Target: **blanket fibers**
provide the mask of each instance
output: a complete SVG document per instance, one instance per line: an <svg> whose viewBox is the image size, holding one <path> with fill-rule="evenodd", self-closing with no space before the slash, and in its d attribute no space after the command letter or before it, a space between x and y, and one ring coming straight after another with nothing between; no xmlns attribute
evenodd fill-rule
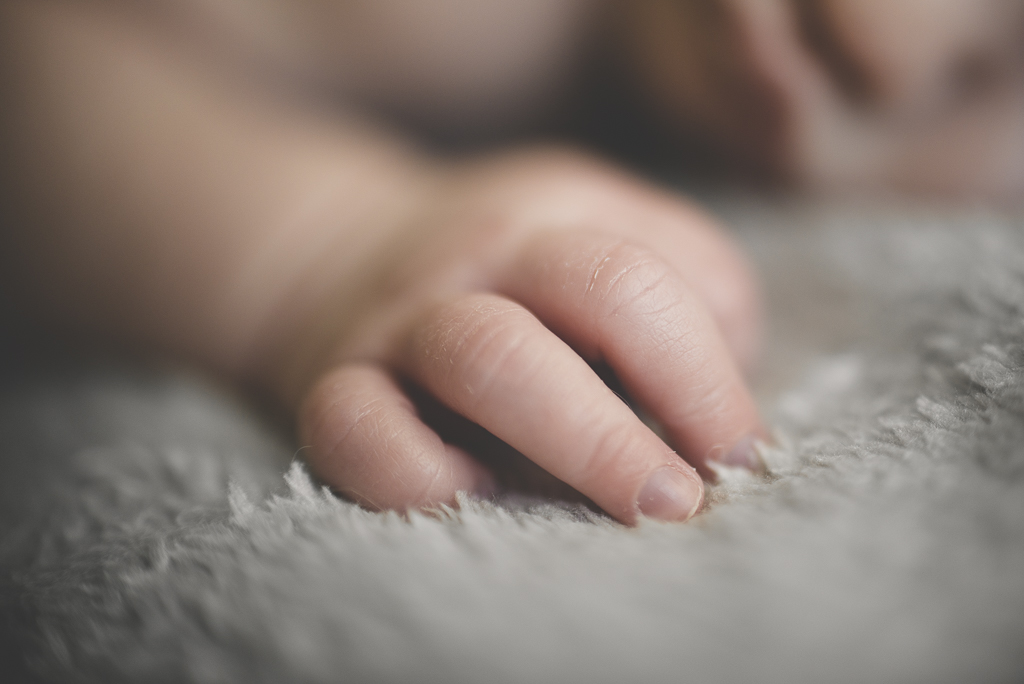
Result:
<svg viewBox="0 0 1024 684"><path fill-rule="evenodd" d="M1024 681L1024 220L982 209L946 210L902 206L785 204L735 199L719 203L762 270L773 324L758 394L780 443L764 452L771 474L764 480L725 471L706 512L688 525L647 524L630 530L580 505L514 494L430 516L369 513L326 492L292 459L295 448L222 390L182 372L89 365L23 371L4 385L0 399L0 554L5 663L15 678L78 682L1007 682Z"/></svg>

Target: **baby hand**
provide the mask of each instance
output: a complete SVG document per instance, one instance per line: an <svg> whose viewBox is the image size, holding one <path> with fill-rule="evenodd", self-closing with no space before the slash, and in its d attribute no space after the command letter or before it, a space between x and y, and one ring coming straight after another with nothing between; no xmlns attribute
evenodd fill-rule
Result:
<svg viewBox="0 0 1024 684"><path fill-rule="evenodd" d="M361 273L345 275L336 292L302 330L304 352L292 364L301 401L300 432L312 469L334 488L371 509L400 509L452 502L457 491L489 491L493 475L467 452L445 442L423 422L400 381L411 381L459 414L480 425L623 522L633 524L642 516L673 521L687 520L700 508L709 461L757 468L752 441L765 433L739 368L756 354L759 315L755 285L742 258L709 218L673 196L651 189L593 161L558 152L531 152L461 167L433 182L429 197ZM637 402L660 423L678 454L653 433L596 374L587 361L608 363Z"/></svg>

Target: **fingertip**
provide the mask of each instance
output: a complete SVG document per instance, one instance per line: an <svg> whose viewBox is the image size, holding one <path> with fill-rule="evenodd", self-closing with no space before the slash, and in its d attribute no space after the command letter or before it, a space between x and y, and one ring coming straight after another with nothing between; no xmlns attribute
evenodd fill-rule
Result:
<svg viewBox="0 0 1024 684"><path fill-rule="evenodd" d="M717 474L715 466L722 466L747 470L757 475L763 475L767 473L767 467L759 452L758 445L767 443L771 441L766 429L760 428L737 441L731 448L727 448L719 446L713 447L705 459L704 464L711 474Z"/></svg>
<svg viewBox="0 0 1024 684"><path fill-rule="evenodd" d="M452 483L453 497L455 492L463 492L476 499L483 500L493 499L498 493L500 489L497 479L489 469L464 450L447 442L444 447L450 461L457 466L459 472Z"/></svg>
<svg viewBox="0 0 1024 684"><path fill-rule="evenodd" d="M437 434L421 420L414 405L391 375L383 368L353 364L335 369L318 382L302 406L299 418L301 440L311 446L307 458L313 471L334 489L367 508L374 510L404 510L455 504L457 492L462 491L478 496L488 496L496 490L493 477L485 467L463 450L443 442Z"/></svg>
<svg viewBox="0 0 1024 684"><path fill-rule="evenodd" d="M690 468L685 470L683 465L669 464L654 470L648 477L637 497L637 510L645 518L668 522L684 522L692 518L703 504L704 490L700 477Z"/></svg>

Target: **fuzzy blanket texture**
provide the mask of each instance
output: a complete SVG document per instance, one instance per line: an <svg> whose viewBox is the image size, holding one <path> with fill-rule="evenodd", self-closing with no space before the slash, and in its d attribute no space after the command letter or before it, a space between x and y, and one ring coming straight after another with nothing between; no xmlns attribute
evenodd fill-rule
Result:
<svg viewBox="0 0 1024 684"><path fill-rule="evenodd" d="M763 272L772 328L757 391L779 441L763 453L771 471L766 479L725 471L706 512L686 526L652 523L630 530L580 505L513 493L432 515L371 514L324 491L294 459L295 446L225 391L184 371L81 363L35 366L8 373L0 395L0 603L7 681L130 682L1024 682L1024 218L991 210L874 204L820 204L731 198L718 204Z"/></svg>

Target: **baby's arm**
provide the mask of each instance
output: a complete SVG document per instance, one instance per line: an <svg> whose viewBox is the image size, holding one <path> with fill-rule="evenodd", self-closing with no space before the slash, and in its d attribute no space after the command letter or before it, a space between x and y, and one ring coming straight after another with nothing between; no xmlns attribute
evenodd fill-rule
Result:
<svg viewBox="0 0 1024 684"><path fill-rule="evenodd" d="M687 205L577 154L541 150L455 165L442 164L351 118L325 119L231 77L230 67L188 56L181 43L127 14L67 3L30 0L3 5L4 132L10 155L3 161L10 207L20 228L4 237L6 288L27 312L44 321L187 356L241 380L261 385L295 408L311 465L326 482L371 508L401 508L450 502L457 490L486 490L492 477L474 458L441 440L420 418L399 380L415 382L452 409L482 426L626 523L641 516L685 520L699 508L709 459L755 466L751 442L763 429L735 359L749 359L757 343L756 294L744 262L710 220ZM586 361L608 362L634 397L660 422L689 465L652 433L596 375Z"/></svg>
<svg viewBox="0 0 1024 684"><path fill-rule="evenodd" d="M267 364L277 342L264 337L284 335L301 315L284 293L305 297L328 284L298 282L329 250L338 274L349 273L386 236L377 228L395 223L423 193L423 177L413 152L397 140L352 119L325 118L309 107L302 109L238 77L224 64L117 4L26 0L2 4L2 124L5 203L23 228L4 236L8 289L31 301L32 314L48 323L89 328L92 332L186 354L235 375ZM339 230L354 223L360 230Z"/></svg>

